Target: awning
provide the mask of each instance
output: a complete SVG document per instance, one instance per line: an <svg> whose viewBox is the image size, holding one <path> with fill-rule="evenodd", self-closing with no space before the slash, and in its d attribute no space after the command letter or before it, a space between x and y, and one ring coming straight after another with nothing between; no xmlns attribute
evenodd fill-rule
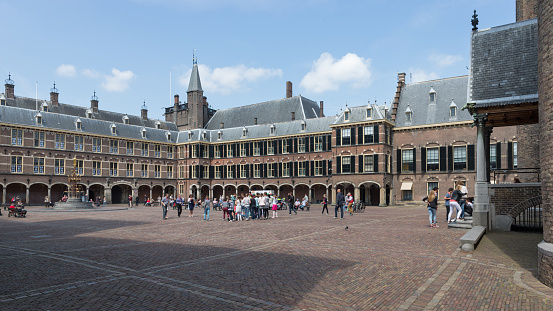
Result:
<svg viewBox="0 0 553 311"><path fill-rule="evenodd" d="M413 182L409 181L407 182L403 182L401 186L401 191L408 190L412 190Z"/></svg>

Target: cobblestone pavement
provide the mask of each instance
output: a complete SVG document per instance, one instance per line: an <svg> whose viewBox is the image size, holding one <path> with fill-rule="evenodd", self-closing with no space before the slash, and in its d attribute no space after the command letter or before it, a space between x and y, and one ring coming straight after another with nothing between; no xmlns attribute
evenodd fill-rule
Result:
<svg viewBox="0 0 553 311"><path fill-rule="evenodd" d="M222 220L222 212L212 212L210 222L201 221L201 210L197 210L195 217L176 217L176 211L169 210L169 220L162 220L161 208L141 207L127 210L82 212L34 212L30 207L28 217L23 219L8 218L5 213L0 218L0 309L9 310L343 310L553 310L553 290L539 283L534 276L537 264L537 246L542 234L506 233L487 234L473 254L462 253L458 248L458 239L467 231L428 227L428 214L425 208L405 207L369 208L363 213L347 216L343 220L320 214L320 208L292 215L280 210L278 219L259 221L226 222Z"/></svg>

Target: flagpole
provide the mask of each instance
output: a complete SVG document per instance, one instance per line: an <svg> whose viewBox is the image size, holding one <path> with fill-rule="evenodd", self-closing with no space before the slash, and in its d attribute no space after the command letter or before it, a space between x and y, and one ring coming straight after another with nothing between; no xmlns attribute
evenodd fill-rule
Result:
<svg viewBox="0 0 553 311"><path fill-rule="evenodd" d="M35 104L37 112L39 110L38 107L38 81L35 81Z"/></svg>

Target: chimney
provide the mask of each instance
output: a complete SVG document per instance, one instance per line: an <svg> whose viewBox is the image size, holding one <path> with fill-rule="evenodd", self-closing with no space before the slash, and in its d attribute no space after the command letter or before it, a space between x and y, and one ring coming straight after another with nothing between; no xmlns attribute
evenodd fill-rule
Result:
<svg viewBox="0 0 553 311"><path fill-rule="evenodd" d="M320 101L320 106L319 117L324 117L323 102L324 101Z"/></svg>
<svg viewBox="0 0 553 311"><path fill-rule="evenodd" d="M392 107L392 121L394 121L395 123L398 108L399 104L399 100L402 89L405 85L405 80L406 74L404 73L398 73L397 82L396 93L393 100Z"/></svg>
<svg viewBox="0 0 553 311"><path fill-rule="evenodd" d="M517 22L530 19L535 18L537 17L538 7L538 0L516 0L516 20Z"/></svg>
<svg viewBox="0 0 553 311"><path fill-rule="evenodd" d="M141 108L141 117L143 120L147 120L148 118L147 114L148 110L146 104L145 106L145 101L143 105ZM177 96L178 98L178 95Z"/></svg>
<svg viewBox="0 0 553 311"><path fill-rule="evenodd" d="M54 84L54 85L52 89L51 88L50 96L50 100L52 105L55 106L59 106L58 95L59 97L59 92L55 85L55 81Z"/></svg>
<svg viewBox="0 0 553 311"><path fill-rule="evenodd" d="M14 92L14 82L11 78L11 74L10 72L8 79L5 80L5 95L7 99L15 99Z"/></svg>
<svg viewBox="0 0 553 311"><path fill-rule="evenodd" d="M291 81L287 81L286 84L286 98L291 98L293 96L292 93L292 83Z"/></svg>
<svg viewBox="0 0 553 311"><path fill-rule="evenodd" d="M178 110L178 106L180 105L179 95L177 94L175 95L174 96L174 111L176 112Z"/></svg>
<svg viewBox="0 0 553 311"><path fill-rule="evenodd" d="M291 120L294 121L295 119L295 112L291 112Z"/></svg>
<svg viewBox="0 0 553 311"><path fill-rule="evenodd" d="M95 94L95 92L94 90L94 94L91 98L91 108L93 113L97 113L98 111L98 103L99 103L98 98Z"/></svg>

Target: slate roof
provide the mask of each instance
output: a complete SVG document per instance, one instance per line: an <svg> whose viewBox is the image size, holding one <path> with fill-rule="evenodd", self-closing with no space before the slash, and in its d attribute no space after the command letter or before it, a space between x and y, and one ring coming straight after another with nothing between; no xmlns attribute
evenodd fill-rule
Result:
<svg viewBox="0 0 553 311"><path fill-rule="evenodd" d="M344 115L346 110L342 111L337 118L336 122L333 124L343 124L361 122L373 120L378 120L385 119L390 120L391 118L385 106L380 106L372 104L370 106L372 110L372 117L368 119L366 117L367 109L369 106L349 107L345 108L350 111L349 117L349 121L344 121Z"/></svg>
<svg viewBox="0 0 553 311"><path fill-rule="evenodd" d="M469 112L460 110L467 102L467 94L468 76L455 77L429 81L410 84L406 84L401 91L396 118L396 127L413 126L418 126L460 121L468 121L473 119ZM456 118L450 118L450 107L453 101L458 108ZM430 104L430 93L431 89L436 91L436 104ZM412 112L412 120L410 123L406 122L406 110L409 108Z"/></svg>
<svg viewBox="0 0 553 311"><path fill-rule="evenodd" d="M198 67L196 63L194 63L192 70L188 88L187 92L197 91L201 91L203 92L201 85L199 74Z"/></svg>
<svg viewBox="0 0 553 311"><path fill-rule="evenodd" d="M294 97L275 100L244 106L220 110L217 111L206 125L205 128L209 130L220 129L220 123L224 123L224 128L230 128L254 125L254 119L257 118L257 125L286 122L291 120L291 113L294 112L296 120L318 118L319 116L319 107L317 103L300 95Z"/></svg>
<svg viewBox="0 0 553 311"><path fill-rule="evenodd" d="M265 138L269 139L273 137L323 132L331 132L330 126L337 120L335 116L316 118L260 125L253 125L230 128L210 130L206 129L198 129L187 131L183 131L179 132L177 143L194 142L217 142L234 141ZM270 136L270 129L273 125L275 129L275 134ZM301 131L301 125L303 121L306 125L305 131ZM247 129L247 134L243 138L243 129ZM221 139L218 139L218 132L222 133ZM189 133L193 133L191 139L188 139ZM206 139L203 138L203 133L206 133Z"/></svg>
<svg viewBox="0 0 553 311"><path fill-rule="evenodd" d="M477 106L492 106L510 104L516 104L528 102L536 102L538 98L538 30L537 18L505 25L477 31L472 33L470 84L468 90L469 102L474 102Z"/></svg>
<svg viewBox="0 0 553 311"><path fill-rule="evenodd" d="M117 123L122 125L124 116L128 116L129 124L143 127L156 128L156 123L159 122L161 129L174 131L178 130L176 124L159 120L151 119L144 120L140 116L136 116L102 110L98 110L98 112L93 114L93 119ZM54 113L72 116L76 116L86 120L87 117L87 112L91 107L84 107L65 104L60 104L57 106L52 105L50 101L39 100L38 103L40 111L42 103L46 102L48 105L48 111ZM36 104L34 99L23 97L17 97L14 99L6 99L6 105L36 111Z"/></svg>
<svg viewBox="0 0 553 311"><path fill-rule="evenodd" d="M93 119L89 119L71 115L33 110L10 106L0 106L0 122L8 123L14 125L29 126L42 128L46 130L50 129L55 130L71 131L75 134L82 133L83 135L92 134L111 136L115 138L122 138L144 140L142 136L142 129L146 130L146 139L150 141L162 143L176 143L178 136L178 132L173 130L157 129L134 125L118 124L108 121ZM36 121L36 117L39 112L42 117L42 125L38 125ZM111 135L111 127L114 123L116 127L116 135ZM78 119L81 121L81 130L77 130L76 123ZM171 140L167 140L167 133L171 133Z"/></svg>

